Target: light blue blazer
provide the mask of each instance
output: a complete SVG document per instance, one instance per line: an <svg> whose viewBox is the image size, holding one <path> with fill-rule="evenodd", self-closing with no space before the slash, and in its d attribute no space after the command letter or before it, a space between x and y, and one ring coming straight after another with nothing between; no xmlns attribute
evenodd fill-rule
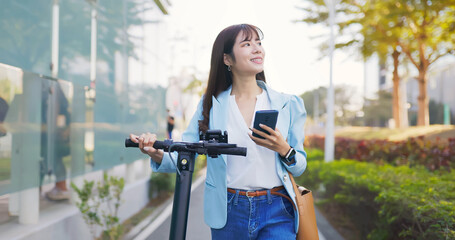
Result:
<svg viewBox="0 0 455 240"><path fill-rule="evenodd" d="M297 152L295 156L296 163L290 166L282 163L278 153L276 153L276 160L277 172L284 186L291 198L295 201L295 195L292 184L289 178L287 170L295 176L300 176L304 171L307 165L306 154L303 148L304 138L304 125L306 118L306 111L302 99L294 95L290 95L276 92L269 87L262 81L257 81L258 86L266 90L268 96L271 102L271 108L279 111L277 126L279 130L287 139L288 144L294 148ZM227 204L226 155L221 155L217 158L207 158L207 172L204 195L204 216L206 224L212 228L219 229L225 226L227 219ZM220 94L212 99L213 104L210 113L209 129L219 129L225 132L227 124L229 103L230 88ZM202 120L202 98L188 127L182 136L182 141L189 142L199 142L199 133L198 120ZM161 164L151 161L151 165L154 171L161 172L176 172L175 168L168 155L164 154ZM295 219L296 233L298 226L298 217ZM299 216L297 212L295 216ZM177 159L176 154L174 159Z"/></svg>

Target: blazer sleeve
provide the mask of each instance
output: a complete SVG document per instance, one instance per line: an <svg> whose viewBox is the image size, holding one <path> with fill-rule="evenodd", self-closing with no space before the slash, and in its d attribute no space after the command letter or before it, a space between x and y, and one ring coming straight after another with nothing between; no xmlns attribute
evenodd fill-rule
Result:
<svg viewBox="0 0 455 240"><path fill-rule="evenodd" d="M202 120L202 106L203 98L201 98L196 111L193 116L187 128L182 136L182 142L199 142L199 120ZM159 164L150 159L151 163L152 170L158 172L167 172L173 173L177 170L175 166L177 163L178 153L175 152L171 153L173 158L175 162L173 163L168 153L165 151L161 164Z"/></svg>
<svg viewBox="0 0 455 240"><path fill-rule="evenodd" d="M296 177L300 176L305 170L307 165L307 155L305 151L303 146L305 137L304 132L304 126L306 119L307 114L305 108L303 100L300 97L293 95L290 100L290 123L288 135L288 144L296 150L296 154L295 157L296 163L292 165L288 166L284 163L285 168L289 171Z"/></svg>

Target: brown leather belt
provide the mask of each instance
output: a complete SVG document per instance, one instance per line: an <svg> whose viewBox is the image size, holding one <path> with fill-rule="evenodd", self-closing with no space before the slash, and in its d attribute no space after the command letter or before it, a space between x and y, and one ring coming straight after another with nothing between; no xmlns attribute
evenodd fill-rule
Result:
<svg viewBox="0 0 455 240"><path fill-rule="evenodd" d="M254 190L248 191L244 191L240 190L239 193L239 195L250 197L254 197L267 195L267 190L255 191ZM284 186L278 186L280 187L275 187L271 189L270 188L270 193L274 195L277 195L285 198L289 200L292 204L295 210L295 205L293 201L292 201L290 197L276 191L278 191L284 189ZM231 193L235 194L237 190L230 188L228 188L227 191Z"/></svg>

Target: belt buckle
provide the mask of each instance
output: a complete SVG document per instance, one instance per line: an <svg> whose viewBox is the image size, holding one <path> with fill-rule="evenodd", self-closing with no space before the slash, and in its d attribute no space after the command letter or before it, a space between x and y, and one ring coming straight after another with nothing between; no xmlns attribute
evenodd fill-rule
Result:
<svg viewBox="0 0 455 240"><path fill-rule="evenodd" d="M248 197L255 197L253 196L249 196L249 193L255 193L255 191L246 191L245 195Z"/></svg>

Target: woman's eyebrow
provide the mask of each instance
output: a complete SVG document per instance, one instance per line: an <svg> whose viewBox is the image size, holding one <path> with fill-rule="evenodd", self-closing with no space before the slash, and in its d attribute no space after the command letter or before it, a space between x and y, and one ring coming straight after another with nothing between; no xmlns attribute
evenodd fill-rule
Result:
<svg viewBox="0 0 455 240"><path fill-rule="evenodd" d="M242 41L239 43L247 42L251 41L251 39L246 39ZM260 40L262 39L259 38L255 39L255 41L262 41Z"/></svg>

